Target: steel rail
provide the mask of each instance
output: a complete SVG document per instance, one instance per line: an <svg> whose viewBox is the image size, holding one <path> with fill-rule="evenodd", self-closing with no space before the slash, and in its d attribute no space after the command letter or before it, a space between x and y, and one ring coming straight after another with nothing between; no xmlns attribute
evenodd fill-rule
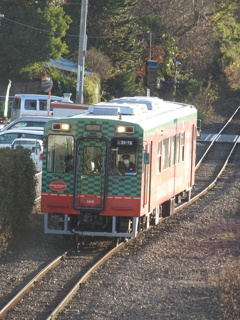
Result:
<svg viewBox="0 0 240 320"><path fill-rule="evenodd" d="M181 205L174 209L174 213L176 213L186 207L198 200L199 198L205 194L211 189L214 187L217 181L220 177L225 169L228 163L230 158L238 143L237 138L225 161L221 169L214 180L203 190L187 202Z"/></svg>
<svg viewBox="0 0 240 320"><path fill-rule="evenodd" d="M45 319L48 320L54 320L76 293L80 287L80 285L86 281L94 271L96 271L101 265L121 248L126 243L121 243L118 247L114 248L108 253L87 272L77 283L66 296L62 301L50 315ZM225 169L228 163L230 158L238 143L237 140L236 140L225 161L221 169L214 180L210 183L208 187L207 187L189 201L186 203L175 208L174 213L176 213L181 210L185 207L188 206L196 201L202 196L208 192L209 190L213 188L217 181L220 177ZM221 133L222 131L224 129L221 129Z"/></svg>
<svg viewBox="0 0 240 320"><path fill-rule="evenodd" d="M45 319L48 320L54 320L76 293L79 289L81 284L85 282L90 276L93 272L97 270L100 266L114 254L123 246L125 245L125 243L121 243L116 247L114 248L109 252L90 269L77 283L66 296L50 315ZM174 213L176 213L186 207L198 200L199 198L205 194L211 189L213 188L225 169L228 163L230 158L238 143L236 138L236 140L225 161L221 169L214 180L203 190L189 201L175 208Z"/></svg>
<svg viewBox="0 0 240 320"><path fill-rule="evenodd" d="M227 127L234 117L239 110L240 108L240 106L239 106L228 120L226 123L217 134L210 144L209 146L199 161L195 167L195 171L196 169L197 171L200 166L203 160L207 154L210 149L219 137L220 135L226 127Z"/></svg>
<svg viewBox="0 0 240 320"><path fill-rule="evenodd" d="M56 318L57 316L63 309L67 304L73 297L76 294L79 289L81 284L82 284L90 277L92 273L99 269L101 265L109 259L115 254L123 247L124 247L126 243L125 242L121 242L120 244L112 249L106 254L86 272L71 290L54 310L46 319L47 320L52 320Z"/></svg>
<svg viewBox="0 0 240 320"><path fill-rule="evenodd" d="M34 287L37 282L39 282L39 280L53 268L59 264L66 256L72 249L68 252L65 252L63 255L59 256L50 263L33 278L24 288L7 303L0 311L0 319L4 319L3 318L19 301L29 292L32 287Z"/></svg>

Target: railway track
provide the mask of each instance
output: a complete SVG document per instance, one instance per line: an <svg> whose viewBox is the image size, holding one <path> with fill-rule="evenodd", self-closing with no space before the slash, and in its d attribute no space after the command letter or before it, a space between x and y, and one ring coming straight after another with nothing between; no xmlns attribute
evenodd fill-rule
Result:
<svg viewBox="0 0 240 320"><path fill-rule="evenodd" d="M106 247L101 249L97 254L99 260L94 267L93 259L95 263L97 249L93 247L90 252L94 254L86 258L83 251L79 252L74 251L64 254L56 259L45 268L20 291L0 312L0 319L28 319L36 318L40 319L54 319L57 315L66 305L73 296L79 289L82 283L86 281L93 271L97 270L103 263L125 245L123 243L110 251ZM217 142L217 134L216 139L211 144L204 142L199 142L207 145L206 150L197 165L196 186L193 190L193 196L190 202L184 204L175 208L176 213L200 198L214 186L226 167L232 155L236 152L239 147L237 143L223 143ZM231 131L231 125L235 115L239 115L239 108L220 132L221 135L225 130ZM35 301L38 296L43 296L39 304L35 303L41 307L34 308L31 301ZM64 275L65 280L59 277L60 273ZM73 273L73 269L76 269L76 264L78 270ZM51 295L44 296L47 291ZM66 271L68 268L69 278ZM57 284L55 289L53 287ZM87 272L83 272L87 269Z"/></svg>
<svg viewBox="0 0 240 320"><path fill-rule="evenodd" d="M69 301L75 293L80 287L90 276L94 272L107 260L110 258L126 244L122 243L116 247L110 249L107 244L97 243L98 244L86 247L79 251L72 249L58 257L40 271L12 300L0 310L0 319L54 319Z"/></svg>
<svg viewBox="0 0 240 320"><path fill-rule="evenodd" d="M240 148L238 144L238 139L235 139L234 142L229 141L223 142L219 142L220 135L225 134L235 134L238 138L240 135L240 106L236 110L221 129L215 136L211 143L203 141L198 143L207 145L201 157L198 161L196 165L196 173L195 178L196 182L194 187L193 187L191 200L187 203L185 203L177 207L174 212L177 212L190 205L199 199L211 189L213 188L227 166L232 155Z"/></svg>
<svg viewBox="0 0 240 320"><path fill-rule="evenodd" d="M107 262L100 274L93 277L93 282L82 292L78 292L71 302L71 306L65 308L58 318L63 320L79 318L90 319L94 315L105 315L107 310L112 311L112 319L121 319L120 315L127 315L126 319L134 318L139 319L145 319L149 318L158 319L159 314L165 319L175 318L184 319L196 318L207 319L220 319L219 315L214 316L210 313L205 317L200 314L194 314L188 311L193 307L189 305L191 291L194 297L192 301L193 305L197 304L200 308L205 309L207 304L211 305L206 292L202 295L202 284L194 270L187 276L195 278L189 287L185 286L188 280L182 275L186 272L183 266L188 267L192 262L190 256L194 256L197 264L207 264L211 257L204 258L197 248L206 242L213 256L218 249L214 238L216 234L211 232L203 241L200 236L198 240L194 242L192 227L187 228L186 225L197 224L202 235L207 224L200 212L204 211L207 202L214 203L214 199L221 201L226 190L226 182L233 182L232 172L239 160L240 146L236 145L233 151L229 150L232 146L226 145L227 148L215 173L209 179L203 188L209 187L206 192L200 193L205 190L200 188L190 202L185 204L189 207L184 211L184 206L176 208L174 215L162 220L164 222L147 230L132 241L116 260ZM91 297L94 287L101 283L96 293L101 292L103 296L110 297L109 310L107 306L106 297L97 302L97 298ZM152 299L153 303L146 307L148 315L144 311L144 302ZM182 235L185 231L189 235L190 249L185 236L184 241ZM200 270L208 277L210 272L207 266ZM151 251L152 260L148 261L148 257L142 254ZM174 258L179 260L176 269L172 264ZM189 313L181 318L179 309ZM174 235L174 240L170 240L178 226L178 235ZM127 300L131 301L124 307L119 306ZM204 197L206 201L198 201L208 191L209 193ZM220 239L220 251L224 250L223 244ZM173 289L168 292L167 288L172 283ZM187 295L186 300L182 299L183 291ZM147 266L152 263L153 267L150 272ZM220 178L217 173L219 169L223 173ZM108 272L110 273L113 280L108 280ZM141 293L141 286L145 289L145 293ZM180 297L180 306L176 307ZM175 307L179 313L173 313ZM221 204L221 210L226 210ZM176 286L182 285L181 290ZM226 168L223 172L220 167ZM135 275L140 272L139 278ZM216 179L217 185L212 181ZM90 306L97 304L96 308ZM231 250L228 246L225 250ZM123 269L118 267L125 265ZM166 298L167 293L171 296ZM177 276L173 278L176 271ZM149 281L153 283L150 287ZM136 312L135 317L132 310ZM167 278L166 282L162 278ZM226 159L228 166L225 165ZM164 241L165 236L168 240ZM102 292L106 289L107 293ZM213 185L217 187L212 189ZM181 209L181 213L177 214ZM122 291L126 291L125 295Z"/></svg>

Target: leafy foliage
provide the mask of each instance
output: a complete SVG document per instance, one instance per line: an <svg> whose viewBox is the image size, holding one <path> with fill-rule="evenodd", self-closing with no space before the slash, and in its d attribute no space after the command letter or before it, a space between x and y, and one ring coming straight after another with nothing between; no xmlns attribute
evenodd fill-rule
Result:
<svg viewBox="0 0 240 320"><path fill-rule="evenodd" d="M1 11L4 12L4 19L0 28L0 42L5 44L1 48L0 55L1 73L7 78L18 74L20 70L30 64L43 61L47 61L51 58L58 58L63 54L68 52L66 45L61 39L65 34L71 20L64 12L62 7L56 6L58 7L53 6L52 1L41 2L41 5L34 1L25 1L21 0L19 3L10 1L4 1L1 5Z"/></svg>
<svg viewBox="0 0 240 320"><path fill-rule="evenodd" d="M0 224L6 228L11 227L13 230L22 228L28 223L34 203L35 197L35 187L36 183L35 178L35 167L30 155L30 151L27 149L19 148L15 150L11 150L10 148L0 148L0 153Z"/></svg>
<svg viewBox="0 0 240 320"><path fill-rule="evenodd" d="M84 103L87 104L95 104L99 102L100 82L99 78L95 75L93 74L86 77L85 76L84 85Z"/></svg>
<svg viewBox="0 0 240 320"><path fill-rule="evenodd" d="M92 48L88 50L86 58L86 69L91 72L98 74L100 77L100 79L105 80L111 78L113 74L113 69L110 58L99 50L96 49L96 48Z"/></svg>
<svg viewBox="0 0 240 320"><path fill-rule="evenodd" d="M142 49L141 43L136 36L138 33L138 27L135 19L131 12L137 1L123 0L116 1L112 0L101 1L93 0L89 4L89 17L88 24L89 44L89 49L93 46L102 52L111 59L114 72L110 82L108 81L107 91L112 95L118 96L127 93L129 94L136 89L136 71L140 61ZM114 91L118 88L117 92Z"/></svg>
<svg viewBox="0 0 240 320"><path fill-rule="evenodd" d="M215 28L214 28L218 42L218 45L220 50L220 54L222 69L226 76L228 85L230 86L230 88L235 90L240 89L239 79L240 69L240 47L239 43L240 25L239 17L240 9L239 1L235 0L227 1L219 4L217 13L212 18L215 24Z"/></svg>
<svg viewBox="0 0 240 320"><path fill-rule="evenodd" d="M198 83L198 87L204 90L209 88L209 78L215 85L214 92L235 91L240 89L238 78L240 73L239 24L240 5L239 0L170 0L117 0L89 0L87 23L88 49L86 57L86 68L100 75L103 98L107 99L116 96L136 94L145 94L145 66L151 50L151 58L158 61L158 74L160 87L154 93L171 100L173 94L176 75L175 63L180 60L182 67L176 78L184 85L177 87L176 99L187 101L196 93L190 92L194 88L193 83ZM3 45L0 54L0 61L2 73L1 81L10 77L26 79L39 77L48 58L56 58L63 56L76 62L78 57L79 30L82 0L43 0L38 2L31 0L18 0L18 10L16 10L16 1L3 0L1 4L1 11L5 15L0 28L0 38ZM59 92L72 92L75 97L76 74L57 72L51 70L55 88ZM161 86L167 79L169 86ZM152 37L152 45L150 49L150 33Z"/></svg>

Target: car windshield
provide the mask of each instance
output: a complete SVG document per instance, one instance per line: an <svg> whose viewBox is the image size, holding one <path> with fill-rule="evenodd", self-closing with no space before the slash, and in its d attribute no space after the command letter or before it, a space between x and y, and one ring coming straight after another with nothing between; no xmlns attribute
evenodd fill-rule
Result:
<svg viewBox="0 0 240 320"><path fill-rule="evenodd" d="M7 144L11 145L14 140L18 138L26 138L43 140L43 135L39 134L30 133L27 131L23 133L19 132L15 132L7 131L7 132L1 135L0 136L0 144Z"/></svg>
<svg viewBox="0 0 240 320"><path fill-rule="evenodd" d="M14 133L16 132L12 133L6 133L0 136L0 144L11 144L13 141L14 140L17 138L18 138L18 133Z"/></svg>
<svg viewBox="0 0 240 320"><path fill-rule="evenodd" d="M24 127L44 127L45 123L46 122L32 121L21 121L16 123L11 126L10 127L9 129L26 128Z"/></svg>
<svg viewBox="0 0 240 320"><path fill-rule="evenodd" d="M21 147L29 149L32 151L38 149L40 150L40 145L38 141L15 141L13 147L13 149L16 149L17 147Z"/></svg>
<svg viewBox="0 0 240 320"><path fill-rule="evenodd" d="M43 135L34 134L28 133L22 133L21 136L22 138L26 138L37 139L43 140Z"/></svg>

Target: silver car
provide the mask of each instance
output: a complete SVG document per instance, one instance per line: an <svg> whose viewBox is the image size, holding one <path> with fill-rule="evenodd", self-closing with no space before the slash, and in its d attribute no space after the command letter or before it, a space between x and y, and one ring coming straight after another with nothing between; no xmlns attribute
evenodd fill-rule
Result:
<svg viewBox="0 0 240 320"><path fill-rule="evenodd" d="M44 128L45 123L51 120L58 119L54 117L47 117L41 116L43 117L33 116L25 116L27 117L22 117L15 120L11 122L2 128L1 128L0 132L1 132L12 129L18 129L35 127Z"/></svg>
<svg viewBox="0 0 240 320"><path fill-rule="evenodd" d="M11 129L13 130L9 130L2 132L0 132L0 148L9 147L11 148L11 146L14 140L18 138L26 138L43 140L43 130L36 130L16 129Z"/></svg>

